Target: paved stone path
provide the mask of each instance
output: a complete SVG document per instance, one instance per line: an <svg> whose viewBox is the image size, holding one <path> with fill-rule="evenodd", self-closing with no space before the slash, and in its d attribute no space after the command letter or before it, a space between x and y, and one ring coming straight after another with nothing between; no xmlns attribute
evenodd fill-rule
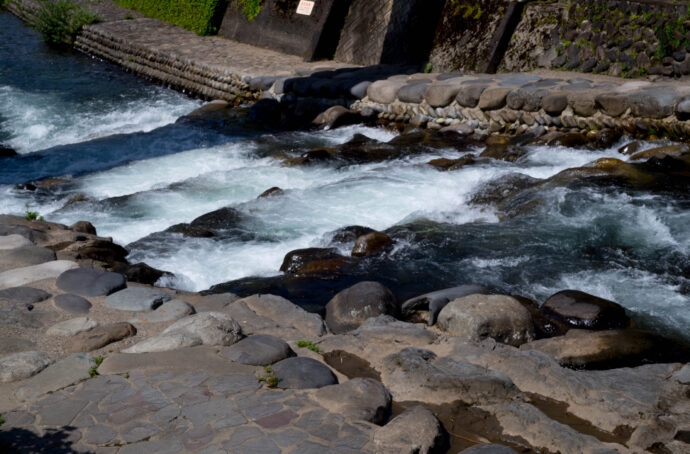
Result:
<svg viewBox="0 0 690 454"><path fill-rule="evenodd" d="M109 363L117 363L114 367L119 374L101 375L49 395L20 409L2 414L5 421L0 432L0 444L18 445L25 449L40 443L50 452L87 452L121 454L190 452L207 454L234 453L348 453L373 452L372 437L377 426L361 421L350 421L323 408L310 398L310 391L279 390L266 387L258 378L263 368L242 365L225 359L211 349L200 347L208 351L199 352L192 348L171 353L146 355L147 367L142 369L140 355L115 355L104 362L103 369L113 369ZM202 366L192 358L200 356L208 360L208 355L216 355L217 363L198 371L186 367L176 367L173 363L188 362L187 366Z"/></svg>

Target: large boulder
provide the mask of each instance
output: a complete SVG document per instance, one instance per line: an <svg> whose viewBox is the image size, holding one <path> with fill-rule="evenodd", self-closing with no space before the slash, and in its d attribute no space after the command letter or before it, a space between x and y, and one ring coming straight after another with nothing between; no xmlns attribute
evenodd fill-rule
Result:
<svg viewBox="0 0 690 454"><path fill-rule="evenodd" d="M314 359L305 357L295 357L285 359L274 364L271 369L278 381L278 388L295 389L300 389L321 388L325 386L337 384L338 382L337 378L329 368L320 362Z"/></svg>
<svg viewBox="0 0 690 454"><path fill-rule="evenodd" d="M135 335L137 331L135 327L129 323L125 322L119 322L93 328L75 335L63 344L63 351L72 353L92 351L101 348L110 344Z"/></svg>
<svg viewBox="0 0 690 454"><path fill-rule="evenodd" d="M470 405L479 403L500 402L514 398L520 393L509 377L499 372L492 371L464 360L448 357L440 357L428 350L410 347L384 358L381 367L381 375L383 383L390 391L396 401L416 401L435 404L441 404L454 401L459 401Z"/></svg>
<svg viewBox="0 0 690 454"><path fill-rule="evenodd" d="M28 378L38 373L50 365L53 361L46 354L35 351L24 352L16 353L0 359L0 382L12 382Z"/></svg>
<svg viewBox="0 0 690 454"><path fill-rule="evenodd" d="M336 248L308 248L290 251L285 257L280 269L283 272L293 274L300 274L310 262L342 258L342 257Z"/></svg>
<svg viewBox="0 0 690 454"><path fill-rule="evenodd" d="M241 324L243 333L248 335L255 334L268 334L275 335L287 340L309 339L321 336L327 332L323 319L317 314L308 312L284 298L273 295L254 295L236 301L228 305L224 311Z"/></svg>
<svg viewBox="0 0 690 454"><path fill-rule="evenodd" d="M126 283L125 279L121 274L109 272L100 271L88 268L71 269L60 274L57 280L57 286L63 291L83 296L103 296L108 295L122 289L126 288Z"/></svg>
<svg viewBox="0 0 690 454"><path fill-rule="evenodd" d="M326 323L333 333L340 334L355 329L368 318L386 314L396 316L400 311L395 297L389 289L378 282L364 281L340 292L333 297L326 306Z"/></svg>
<svg viewBox="0 0 690 454"><path fill-rule="evenodd" d="M601 298L577 290L565 290L552 295L542 306L543 311L561 320L571 327L576 328L597 330L623 328L630 326L630 320L626 314L624 308L615 302Z"/></svg>
<svg viewBox="0 0 690 454"><path fill-rule="evenodd" d="M444 452L445 448L447 435L441 423L431 410L421 405L417 405L405 411L374 433L374 440L377 454L424 454Z"/></svg>
<svg viewBox="0 0 690 454"><path fill-rule="evenodd" d="M344 383L323 387L314 393L314 399L322 406L335 413L350 419L367 421L376 424L382 424L387 420L391 405L391 395L380 382L371 378L354 378Z"/></svg>
<svg viewBox="0 0 690 454"><path fill-rule="evenodd" d="M10 234L8 235L0 235L0 250L10 250L15 249L26 246L32 246L33 242L29 239L21 235L17 234Z"/></svg>
<svg viewBox="0 0 690 454"><path fill-rule="evenodd" d="M483 287L475 285L463 285L455 287L444 289L428 293L409 299L402 304L401 309L402 315L406 318L416 321L419 317L416 313L420 311L428 311L428 325L431 326L435 323L438 315L443 308L452 300L473 294L488 294L488 290Z"/></svg>
<svg viewBox="0 0 690 454"><path fill-rule="evenodd" d="M532 319L528 310L513 297L502 295L481 295L475 294L454 300L444 307L439 314L438 327L456 337L478 341L488 338L514 346L518 346L535 338Z"/></svg>
<svg viewBox="0 0 690 454"><path fill-rule="evenodd" d="M235 344L225 348L221 352L221 356L243 364L262 366L269 365L287 358L295 356L294 352L285 341L273 336L260 334L247 337L241 340Z"/></svg>
<svg viewBox="0 0 690 454"><path fill-rule="evenodd" d="M649 332L633 329L627 329L595 331L571 329L566 335L547 339L538 340L521 346L522 350L538 350L551 356L562 366L575 368L596 369L609 369L619 367L633 367L648 363L659 363L686 362L690 361L690 349L678 343Z"/></svg>
<svg viewBox="0 0 690 454"><path fill-rule="evenodd" d="M15 268L36 265L56 260L56 255L54 251L50 249L31 245L7 250L0 250L0 271L10 270Z"/></svg>
<svg viewBox="0 0 690 454"><path fill-rule="evenodd" d="M179 348L200 345L227 346L238 342L242 337L242 330L240 326L233 318L226 314L217 312L202 312L179 320L171 325L160 334L145 340L123 351L125 353L135 353L156 352L172 350Z"/></svg>

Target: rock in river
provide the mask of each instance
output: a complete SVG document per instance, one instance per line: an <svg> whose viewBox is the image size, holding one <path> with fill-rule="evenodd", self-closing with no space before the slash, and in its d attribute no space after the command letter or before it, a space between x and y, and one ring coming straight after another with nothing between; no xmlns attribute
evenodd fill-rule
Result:
<svg viewBox="0 0 690 454"><path fill-rule="evenodd" d="M577 290L564 290L551 296L542 306L543 311L560 319L573 328L591 329L595 330L624 328L630 326L630 320L626 314L624 308L615 302L607 300Z"/></svg>

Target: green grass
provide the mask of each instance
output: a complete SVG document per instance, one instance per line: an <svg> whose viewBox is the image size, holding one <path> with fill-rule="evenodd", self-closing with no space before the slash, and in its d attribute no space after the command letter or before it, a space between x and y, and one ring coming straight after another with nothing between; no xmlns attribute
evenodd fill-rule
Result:
<svg viewBox="0 0 690 454"><path fill-rule="evenodd" d="M62 0L55 2L47 0L42 0L41 5L37 11L34 25L41 34L44 40L51 44L71 44L76 36L83 26L95 23L100 21L99 17L82 7L68 0Z"/></svg>
<svg viewBox="0 0 690 454"><path fill-rule="evenodd" d="M0 418L0 426L1 426L5 423L5 419L1 417Z"/></svg>
<svg viewBox="0 0 690 454"><path fill-rule="evenodd" d="M147 16L155 18L183 27L200 35L214 35L217 31L214 21L227 5L227 0L116 0L119 6L135 10Z"/></svg>
<svg viewBox="0 0 690 454"><path fill-rule="evenodd" d="M25 205L26 209L25 214L25 219L29 221L38 221L42 222L46 220L44 218L43 216L39 216L39 213L35 211L30 211L28 201Z"/></svg>
<svg viewBox="0 0 690 454"><path fill-rule="evenodd" d="M276 377L272 370L271 366L265 366L264 369L265 375L259 378L259 381L264 382L268 388L274 388L278 386L280 379Z"/></svg>

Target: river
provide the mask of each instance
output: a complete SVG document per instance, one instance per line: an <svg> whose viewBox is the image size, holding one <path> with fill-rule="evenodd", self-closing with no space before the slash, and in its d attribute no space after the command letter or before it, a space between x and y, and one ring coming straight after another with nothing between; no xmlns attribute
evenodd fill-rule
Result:
<svg viewBox="0 0 690 454"><path fill-rule="evenodd" d="M99 234L129 247L131 262L141 261L176 274L160 284L195 291L250 276L275 277L286 253L297 248L332 246L329 233L344 226L359 225L389 231L396 241L393 250L368 262L369 276L378 275L402 298L418 292L469 283L482 284L493 291L524 295L541 301L561 289L577 289L621 303L640 325L689 338L690 315L690 198L673 191L643 191L614 186L545 186L524 196L539 203L505 218L492 203L478 203L475 196L508 175L519 173L539 180L604 157L627 158L616 150L633 139L625 138L609 148L593 150L529 145L526 155L514 162L492 160L445 173L426 164L431 158L476 155L482 147L430 149L396 159L348 165L284 166L275 155L297 156L315 147L335 147L360 134L384 142L397 136L387 129L356 126L318 132L270 132L252 125L242 111L213 121L176 121L203 103L130 74L108 64L69 50L58 51L45 46L38 35L10 14L0 11L0 142L15 149L20 156L0 159L0 212L22 215L28 207L51 221L69 224L86 218L96 226ZM187 238L180 235L150 235L227 205L246 215L245 234L220 238ZM34 191L19 189L15 185L56 176L65 179ZM285 190L280 196L258 199L258 194L275 185ZM339 244L342 254L348 254L352 244ZM324 305L328 297L314 297ZM660 145L647 142L642 149Z"/></svg>

